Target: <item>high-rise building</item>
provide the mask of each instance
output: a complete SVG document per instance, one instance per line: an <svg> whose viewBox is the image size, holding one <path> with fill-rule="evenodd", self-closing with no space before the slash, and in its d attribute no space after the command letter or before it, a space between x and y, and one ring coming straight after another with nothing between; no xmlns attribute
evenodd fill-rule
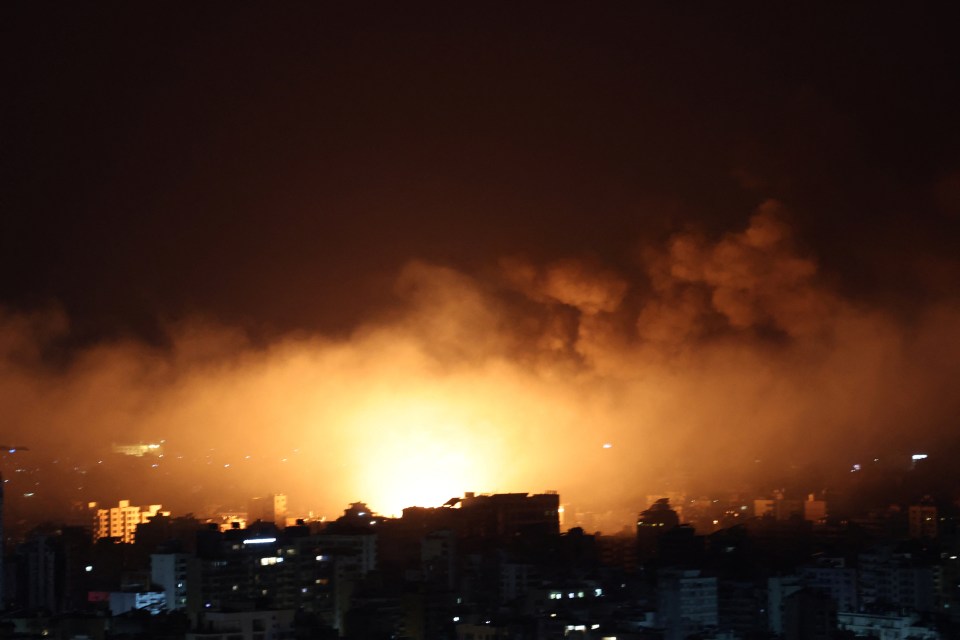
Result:
<svg viewBox="0 0 960 640"><path fill-rule="evenodd" d="M17 554L21 561L23 578L20 587L23 592L20 597L21 603L28 611L58 611L57 586L57 542L54 536L41 533L31 534L29 539L18 547Z"/></svg>
<svg viewBox="0 0 960 640"><path fill-rule="evenodd" d="M800 568L800 573L804 585L830 595L837 604L838 611L858 611L858 597L857 572L855 568L846 566L845 559L837 557L820 557L815 564L808 565Z"/></svg>
<svg viewBox="0 0 960 640"><path fill-rule="evenodd" d="M161 511L161 505L157 504L143 507L131 505L129 500L121 500L116 508L97 509L94 524L94 539L98 540L102 538L116 538L126 543L134 543L137 525L147 522L158 513L169 517L170 511Z"/></svg>
<svg viewBox="0 0 960 640"><path fill-rule="evenodd" d="M165 606L167 611L182 610L188 609L188 596L199 595L199 576L198 565L192 554L182 553L157 553L151 555L151 581L156 585L162 587L165 595Z"/></svg>
<svg viewBox="0 0 960 640"><path fill-rule="evenodd" d="M273 523L279 526L284 526L287 513L287 498L285 494L270 494L266 496L251 498L248 504L246 523L253 523L257 521Z"/></svg>
<svg viewBox="0 0 960 640"><path fill-rule="evenodd" d="M768 598L767 603L768 625L769 630L779 637L783 634L784 624L784 611L786 599L803 588L801 578L796 575L788 575L784 576L772 576L768 578L767 583Z"/></svg>
<svg viewBox="0 0 960 640"><path fill-rule="evenodd" d="M705 576L698 570L680 570L674 569L662 571L658 580L657 590L658 596L657 625L665 630L664 640L682 640L693 634L717 627L719 619L718 614L718 582L716 577Z"/></svg>

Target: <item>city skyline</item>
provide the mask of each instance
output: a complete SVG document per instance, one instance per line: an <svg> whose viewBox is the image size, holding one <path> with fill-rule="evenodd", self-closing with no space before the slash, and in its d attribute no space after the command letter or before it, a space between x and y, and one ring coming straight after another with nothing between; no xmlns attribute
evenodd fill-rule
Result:
<svg viewBox="0 0 960 640"><path fill-rule="evenodd" d="M0 244L0 428L3 441L30 448L16 460L72 461L56 482L23 493L76 495L69 483L87 474L119 484L135 463L107 456L111 444L165 442L165 455L136 473L142 490L201 505L219 495L289 494L331 513L358 499L388 514L411 505L436 506L464 492L556 491L596 510L639 510L667 478L691 486L753 484L790 470L812 477L922 452L938 465L959 451L960 377L960 170L956 41L939 9L794 11L788 8L603 7L594 10L456 7L421 14L397 8L302 7L282 15L249 6L180 16L149 8L17 7L3 9L13 35L3 43L3 211Z"/></svg>

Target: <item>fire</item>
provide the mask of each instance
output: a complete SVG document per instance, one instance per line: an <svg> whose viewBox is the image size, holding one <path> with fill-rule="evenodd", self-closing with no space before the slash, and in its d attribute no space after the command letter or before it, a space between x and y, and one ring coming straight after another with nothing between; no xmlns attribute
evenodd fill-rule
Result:
<svg viewBox="0 0 960 640"><path fill-rule="evenodd" d="M385 515L399 515L405 506L438 506L467 490L484 490L492 486L490 474L496 470L488 461L500 459L500 454L485 436L491 429L478 428L478 417L466 406L459 405L449 399L397 397L372 402L353 417L353 431L364 439L354 449L353 468L351 472L357 492L377 511Z"/></svg>

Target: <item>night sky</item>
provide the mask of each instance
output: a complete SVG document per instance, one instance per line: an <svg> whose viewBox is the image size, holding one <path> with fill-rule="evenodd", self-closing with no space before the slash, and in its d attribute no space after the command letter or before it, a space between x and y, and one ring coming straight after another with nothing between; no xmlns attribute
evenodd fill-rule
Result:
<svg viewBox="0 0 960 640"><path fill-rule="evenodd" d="M563 490L585 501L609 502L650 479L649 458L693 459L696 473L718 472L786 448L806 462L832 457L845 464L870 451L950 447L957 427L960 354L960 42L948 5L771 6L761 3L461 4L450 6L213 3L196 6L21 3L2 7L0 171L0 411L7 436L88 451L96 442L165 438L195 455L229 438L223 460L258 450L277 459L298 448L331 489L317 497L299 470L281 487L304 505L374 499L379 475L358 460L408 459L393 475L417 474L416 454L446 461L435 477L457 476L452 490ZM252 492L255 487L202 476L192 490ZM463 449L516 462L498 478ZM528 461L530 447L548 441L548 453Z"/></svg>

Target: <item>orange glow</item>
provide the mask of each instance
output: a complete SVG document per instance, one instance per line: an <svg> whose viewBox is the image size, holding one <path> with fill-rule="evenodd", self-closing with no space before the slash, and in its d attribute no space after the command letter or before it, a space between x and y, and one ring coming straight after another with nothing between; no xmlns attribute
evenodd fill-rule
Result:
<svg viewBox="0 0 960 640"><path fill-rule="evenodd" d="M494 466L483 462L497 459L503 453L482 438L483 431L472 427L469 409L453 400L422 400L407 398L374 400L360 408L352 420L350 430L367 435L352 453L354 484L358 493L376 511L384 515L397 516L408 506L438 507L452 497L461 496L465 490L485 490L494 484L490 474L496 470Z"/></svg>
<svg viewBox="0 0 960 640"><path fill-rule="evenodd" d="M99 344L81 351L63 369L48 370L41 358L44 336L61 336L68 324L59 314L0 317L0 414L6 416L10 441L84 461L100 461L67 498L82 503L126 498L204 514L213 501L243 506L252 495L287 493L292 512L336 517L349 502L362 501L381 514L396 515L406 506L437 506L465 492L560 492L570 522L586 511L594 522L610 509L633 511L669 480L707 484L733 480L731 470L754 473L754 460L789 455L800 461L819 459L901 434L902 424L941 425L957 411L951 387L960 361L960 305L943 303L925 308L907 329L895 317L851 303L816 280L815 264L789 247L789 230L765 208L746 231L718 239L684 236L645 256L651 289L627 286L625 276L566 260L548 268L506 261L520 304L471 276L445 268L414 262L398 277L403 304L396 312L337 340L310 335L283 335L265 346L250 343L241 331L219 325L188 321L167 327L171 347L161 350L134 341ZM163 451L133 495L114 496L115 480L128 472L108 456L110 443L156 442L164 437Z"/></svg>

